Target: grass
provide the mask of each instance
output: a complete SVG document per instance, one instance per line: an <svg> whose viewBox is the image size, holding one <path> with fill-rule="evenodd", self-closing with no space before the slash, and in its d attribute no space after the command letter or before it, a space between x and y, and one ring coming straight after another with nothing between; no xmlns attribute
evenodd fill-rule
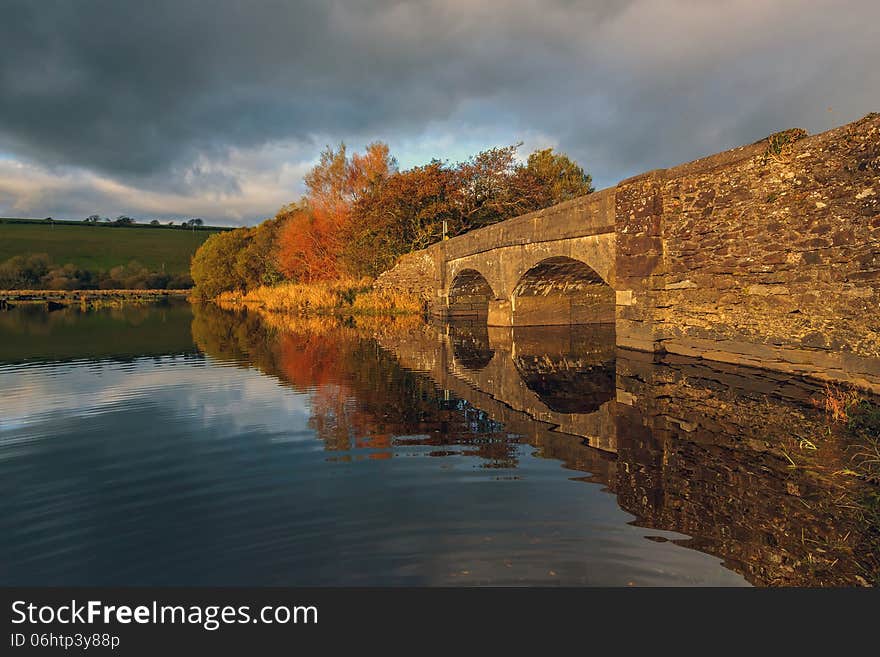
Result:
<svg viewBox="0 0 880 657"><path fill-rule="evenodd" d="M837 422L847 422L849 418L849 413L852 408L862 400L862 396L858 391L831 384L825 385L825 394L819 399L814 401L815 405L825 411L832 421Z"/></svg>
<svg viewBox="0 0 880 657"><path fill-rule="evenodd" d="M880 483L880 405L874 400L866 398L860 391L828 384L823 397L814 401L815 405L824 411L831 422L843 426L851 443L853 468L849 471L873 483Z"/></svg>
<svg viewBox="0 0 880 657"><path fill-rule="evenodd" d="M808 136L805 130L794 128L770 135L767 139L768 144L764 154L764 162L773 161L779 163L786 163L793 143Z"/></svg>
<svg viewBox="0 0 880 657"><path fill-rule="evenodd" d="M60 265L71 263L81 268L96 271L108 271L112 268L135 260L148 269L173 274L188 274L191 255L215 230L163 229L144 226L123 227L91 226L82 223L66 222L45 223L41 222L0 220L0 263L17 255L46 253L54 263Z"/></svg>
<svg viewBox="0 0 880 657"><path fill-rule="evenodd" d="M322 336L351 330L351 335L360 337L380 335L414 330L424 326L422 319L418 316L412 314L390 317L373 314L344 317L337 315L294 315L263 311L257 313L263 323L273 330L283 333L296 333Z"/></svg>
<svg viewBox="0 0 880 657"><path fill-rule="evenodd" d="M263 286L246 293L227 292L220 295L216 301L223 307L249 307L271 312L301 315L313 314L318 315L346 314L351 315L384 315L417 314L422 312L422 303L417 297L400 293L374 290L369 279L356 280L341 280L312 283L284 283L274 286Z"/></svg>

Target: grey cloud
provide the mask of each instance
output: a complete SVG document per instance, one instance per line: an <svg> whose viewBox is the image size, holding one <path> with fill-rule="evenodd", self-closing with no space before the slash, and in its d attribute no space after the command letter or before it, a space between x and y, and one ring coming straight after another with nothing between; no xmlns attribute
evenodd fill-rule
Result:
<svg viewBox="0 0 880 657"><path fill-rule="evenodd" d="M11 0L0 11L0 149L47 168L79 167L149 190L172 194L241 195L248 172L205 168L201 161L224 161L231 149L258 149L281 141L315 153L325 140L382 138L394 143L439 131L454 134L458 125L485 130L487 138L542 133L587 166L601 186L647 169L688 160L796 125L815 132L854 119L880 106L880 42L875 38L880 9L875 0L802 2L647 0L588 2L561 0L472 3L461 0L402 2L385 1L213 2L38 2Z"/></svg>

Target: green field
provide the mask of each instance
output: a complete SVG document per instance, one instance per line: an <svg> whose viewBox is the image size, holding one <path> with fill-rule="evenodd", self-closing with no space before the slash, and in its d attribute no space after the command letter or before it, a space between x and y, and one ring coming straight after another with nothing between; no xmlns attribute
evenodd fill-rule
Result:
<svg viewBox="0 0 880 657"><path fill-rule="evenodd" d="M46 253L57 266L71 263L83 269L107 271L118 265L125 265L134 260L151 270L180 274L189 272L190 255L211 235L223 229L202 228L194 231L189 229L139 226L92 226L77 222L46 222L0 219L0 263L16 255Z"/></svg>

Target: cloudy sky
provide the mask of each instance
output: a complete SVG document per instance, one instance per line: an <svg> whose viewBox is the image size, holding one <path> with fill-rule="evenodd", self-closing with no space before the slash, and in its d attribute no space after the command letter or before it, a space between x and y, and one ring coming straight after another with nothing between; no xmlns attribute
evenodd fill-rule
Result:
<svg viewBox="0 0 880 657"><path fill-rule="evenodd" d="M486 147L524 141L523 152L552 145L579 160L601 188L648 169L675 164L758 139L791 126L818 132L880 110L880 3L876 0L437 0L277 0L153 0L149 2L0 0L0 216L79 218L92 214L169 218L194 215L219 224L255 223L302 194L302 177L324 146L343 140L356 149L375 139L386 140L404 168L435 157L457 161Z"/></svg>

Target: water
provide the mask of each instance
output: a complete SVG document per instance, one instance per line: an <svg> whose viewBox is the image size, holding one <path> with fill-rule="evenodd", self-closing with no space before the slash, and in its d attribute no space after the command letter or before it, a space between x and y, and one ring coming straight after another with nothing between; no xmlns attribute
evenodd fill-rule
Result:
<svg viewBox="0 0 880 657"><path fill-rule="evenodd" d="M642 585L855 584L870 576L865 539L870 533L856 502L859 493L831 475L847 457L838 440L817 440L827 420L807 402L816 390L804 381L682 359L657 364L648 356L614 350L612 326L496 331L477 326L432 327L411 319L354 322L261 318L179 303L87 312L19 307L0 314L0 585ZM789 468L779 449L798 460L801 468ZM799 444L806 435L819 444L814 451Z"/></svg>

